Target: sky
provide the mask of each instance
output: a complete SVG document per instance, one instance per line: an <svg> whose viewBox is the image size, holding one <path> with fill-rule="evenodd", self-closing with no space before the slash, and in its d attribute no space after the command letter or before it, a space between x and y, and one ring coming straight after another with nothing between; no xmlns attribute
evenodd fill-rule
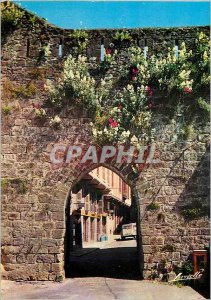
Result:
<svg viewBox="0 0 211 300"><path fill-rule="evenodd" d="M87 29L110 28L129 28L152 27L170 27L193 26L201 26L210 24L210 17L209 12L210 2L176 2L172 1L168 2L151 2L147 1L143 2L127 1L120 2L114 1L54 1L15 1L28 10L48 20L48 22L62 28L69 29Z"/></svg>

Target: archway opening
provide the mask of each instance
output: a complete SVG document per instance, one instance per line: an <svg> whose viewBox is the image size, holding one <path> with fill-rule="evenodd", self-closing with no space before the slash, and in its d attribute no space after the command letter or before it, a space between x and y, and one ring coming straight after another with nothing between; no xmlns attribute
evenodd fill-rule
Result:
<svg viewBox="0 0 211 300"><path fill-rule="evenodd" d="M106 166L98 166L88 172L84 172L80 177L72 186L67 203L66 210L65 258L65 271L66 277L105 277L131 279L140 279L139 256L138 248L139 238L139 226L137 198L134 187L125 180L121 173Z"/></svg>

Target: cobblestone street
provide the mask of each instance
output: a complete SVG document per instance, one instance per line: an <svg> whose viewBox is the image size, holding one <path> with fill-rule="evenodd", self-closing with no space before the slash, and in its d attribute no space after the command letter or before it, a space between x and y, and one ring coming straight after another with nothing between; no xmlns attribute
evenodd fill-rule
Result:
<svg viewBox="0 0 211 300"><path fill-rule="evenodd" d="M205 299L189 287L180 288L166 284L155 283L147 281L139 280L138 263L137 259L136 240L117 241L105 243L101 245L101 249L96 249L89 253L78 256L71 256L70 261L70 272L69 276L73 278L68 278L61 283L51 282L27 282L29 283L20 282L2 281L2 300L8 300L31 299L65 299L69 300L76 299L96 300L100 299L111 300L109 299L131 300L150 300L154 299L159 300L198 300ZM91 250L87 247L87 251Z"/></svg>

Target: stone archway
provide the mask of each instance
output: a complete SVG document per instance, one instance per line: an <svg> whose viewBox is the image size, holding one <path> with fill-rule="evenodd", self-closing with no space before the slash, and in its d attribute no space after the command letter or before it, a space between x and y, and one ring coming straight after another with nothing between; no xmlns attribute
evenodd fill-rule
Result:
<svg viewBox="0 0 211 300"><path fill-rule="evenodd" d="M115 173L126 183L131 187L131 198L133 195L133 199L136 212L136 217L135 217L137 225L137 238L136 240L137 244L138 258L140 278L144 277L143 276L143 263L144 261L143 256L143 252L141 242L140 221L138 192L136 188L136 180L127 180L126 176L122 170L129 167L127 165L123 166L117 165L115 163L111 164L106 163L102 164L94 164L90 163L86 170L78 174L78 176L73 182L71 186L67 198L66 196L65 209L65 216L66 214L65 224L64 249L64 267L65 273L69 274L69 269L72 266L69 264L68 257L70 249L69 240L71 232L69 216L70 216L70 213L72 202L71 192L75 185L86 175L90 172L97 168L102 166L107 169L111 170Z"/></svg>
<svg viewBox="0 0 211 300"><path fill-rule="evenodd" d="M64 206L65 206L65 225L64 248L64 270L66 269L65 266L67 264L66 259L68 260L67 254L69 250L69 235L68 231L70 230L69 226L68 215L70 214L71 200L72 202L71 195L71 191L76 184L87 174L98 167L102 166L107 168L105 169L107 169L111 170L119 176L125 182L131 187L136 204L135 202L135 204L137 212L137 219L136 217L137 225L137 244L138 256L140 276L143 277L143 253L141 243L140 221L139 216L140 215L138 211L139 209L139 205L138 192L136 188L136 183L137 179L134 173L134 178L136 178L136 180L127 179L127 175L131 173L129 171L125 172L124 169L128 169L128 165L122 165L114 163L108 164L109 163L100 164L96 164L90 163L87 167L86 165L86 170L77 172L78 177L74 179L73 183L72 184L69 189Z"/></svg>
<svg viewBox="0 0 211 300"><path fill-rule="evenodd" d="M9 35L3 44L2 74L7 88L18 89L26 92L12 100L13 106L12 113L4 117L2 145L2 152L4 160L2 167L3 172L2 189L2 260L5 270L3 277L14 280L60 280L64 275L64 246L65 224L65 209L70 189L83 172L95 167L91 165L81 169L77 162L70 166L62 165L58 168L51 164L49 157L51 149L56 143L87 144L92 144L92 137L89 119L85 108L82 112L75 103L70 107L66 107L58 113L61 120L61 126L57 128L50 126L49 121L55 114L54 108L49 107L49 119L41 120L35 116L34 108L47 100L48 96L44 88L46 78L55 78L61 71L62 60L56 56L59 35L66 40L65 55L74 53L68 41L70 32L44 24L41 20L36 31L31 31L26 17L23 24ZM192 134L187 142L180 143L175 140L176 124L167 124L164 116L164 120L159 118L156 122L159 138L156 147L160 153L159 157L160 163L143 169L140 176L136 176L127 165L115 165L112 161L110 167L121 176L136 189L141 231L139 239L139 251L144 253L144 259L140 259L141 267L146 278L150 273L151 268L164 257L168 261L178 264L186 258L193 249L203 249L204 245L208 245L209 237L209 221L207 215L199 215L196 219L186 222L181 213L184 205L188 204L192 198L206 205L210 194L206 192L209 172L208 153L206 153L208 146L209 128L199 128L199 132ZM170 35L168 29L158 29L150 30L146 29L130 30L131 35L139 39L141 44L144 35L152 42L155 51L161 40L169 42L163 44L163 52L177 38L183 37L191 49L197 28L175 28ZM53 49L48 61L41 68L37 66L37 61L39 49L34 49L28 56L26 36L33 40L39 40L43 29L50 38ZM98 41L104 36L107 40L111 42L112 31L96 30L89 32L90 36L91 53L95 49L99 49ZM32 78L36 86L36 92L27 98L23 96L29 92L28 85ZM207 27L199 29L207 33ZM156 205L151 205L151 210L149 205L155 201Z"/></svg>

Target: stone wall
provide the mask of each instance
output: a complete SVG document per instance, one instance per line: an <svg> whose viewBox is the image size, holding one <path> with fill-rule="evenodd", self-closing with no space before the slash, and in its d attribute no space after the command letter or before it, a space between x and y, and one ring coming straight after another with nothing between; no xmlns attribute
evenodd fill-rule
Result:
<svg viewBox="0 0 211 300"><path fill-rule="evenodd" d="M44 89L45 79L55 79L60 73L63 61L69 53L76 55L78 51L77 45L73 45L69 36L71 30L63 30L46 24L41 20L36 22L36 27L31 27L27 13L25 19L19 27L3 36L2 61L2 68L4 91L4 102L9 100L13 112L3 117L2 153L3 157L2 172L2 262L5 269L3 277L14 280L18 279L29 280L58 280L64 273L65 209L70 200L69 193L73 184L86 172L97 166L92 164L84 170L77 163L56 168L50 164L49 153L55 144L75 144L87 145L92 142L92 137L86 110L80 111L76 106L66 107L58 113L62 119L62 125L60 129L55 129L49 126L49 122L37 120L34 114L33 103L41 104L48 98ZM162 120L158 123L161 140L156 146L159 151L160 164L145 167L138 178L129 166L117 165L112 161L108 167L115 171L130 184L136 194L138 218L140 224L138 245L140 253L140 267L146 278L152 266L162 258L178 263L187 258L192 249L201 248L208 245L209 225L208 217L204 216L192 221L187 222L181 214L181 208L196 200L206 206L208 202L208 184L209 169L208 144L207 140L209 136L207 128L201 128L200 133L192 137L185 143L174 142L176 124L164 125ZM157 52L164 51L168 47L185 41L189 49L194 46L195 36L199 28L145 29L129 30L134 39L130 42L143 47L147 45L150 51ZM89 42L87 47L84 51L90 56L100 57L100 48L102 41L106 47L113 41L114 30L89 30ZM51 53L47 61L39 61L41 47L47 43L50 44ZM11 85L21 88L14 98L10 92ZM124 49L129 45L122 45L120 51L120 62L124 63ZM154 201L158 205L156 210L148 210L147 206ZM63 45L63 57L58 57L59 44ZM48 107L48 115L55 115L55 109ZM208 32L208 28L204 27L199 29Z"/></svg>

